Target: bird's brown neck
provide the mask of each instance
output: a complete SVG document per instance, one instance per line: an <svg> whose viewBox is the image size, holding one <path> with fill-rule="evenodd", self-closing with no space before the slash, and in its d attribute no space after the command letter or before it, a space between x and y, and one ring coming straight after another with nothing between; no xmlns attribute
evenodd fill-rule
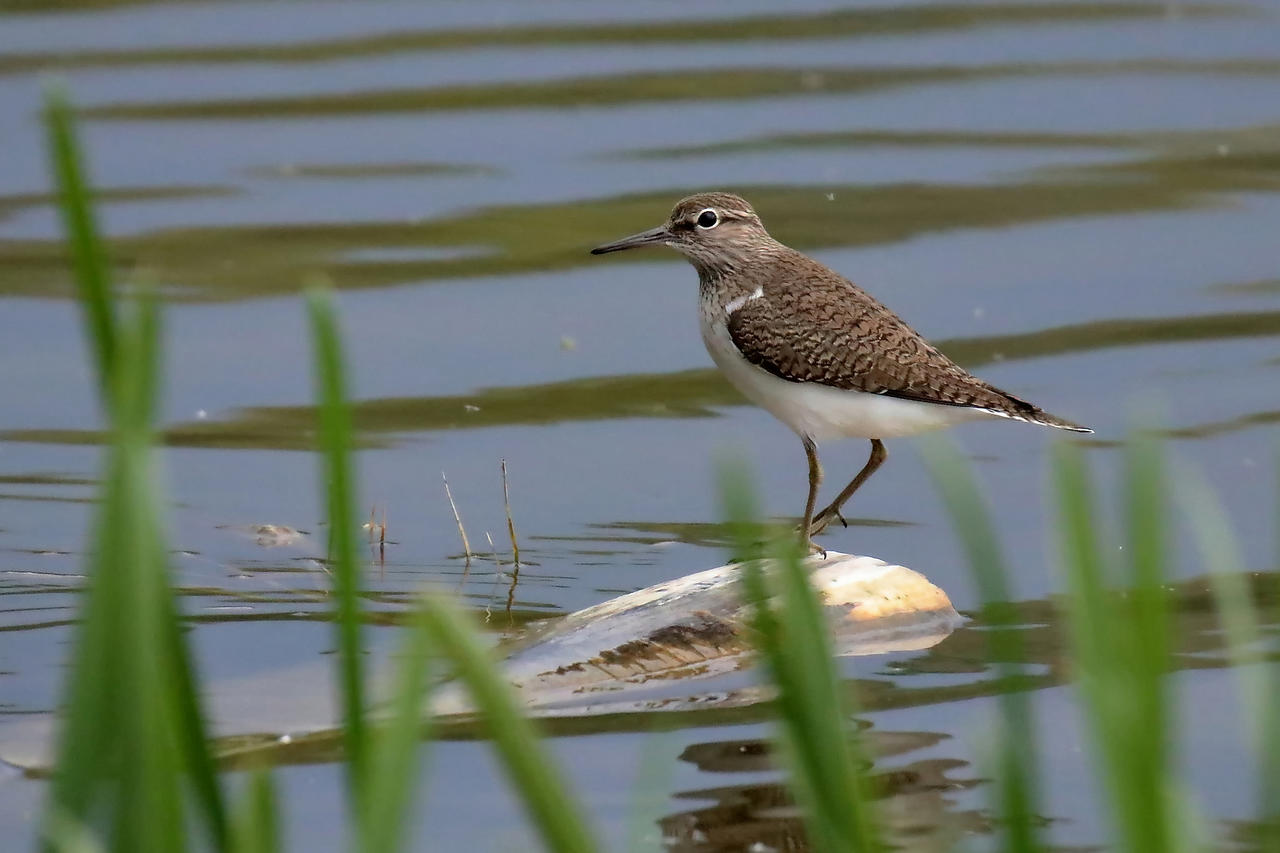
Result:
<svg viewBox="0 0 1280 853"><path fill-rule="evenodd" d="M698 272L701 289L705 297L709 291L717 291L719 297L725 301L754 292L771 274L774 260L789 249L768 236L741 245L717 246L713 252L689 254L688 259Z"/></svg>

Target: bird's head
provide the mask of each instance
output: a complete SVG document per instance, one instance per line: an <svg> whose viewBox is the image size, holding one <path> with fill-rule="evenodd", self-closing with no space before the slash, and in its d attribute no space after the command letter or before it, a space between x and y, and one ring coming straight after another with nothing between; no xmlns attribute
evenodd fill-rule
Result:
<svg viewBox="0 0 1280 853"><path fill-rule="evenodd" d="M730 265L755 247L761 246L771 241L758 216L749 203L737 195L721 192L709 192L692 195L678 201L665 224L592 249L591 254L602 254L650 245L666 245L684 254L700 270Z"/></svg>

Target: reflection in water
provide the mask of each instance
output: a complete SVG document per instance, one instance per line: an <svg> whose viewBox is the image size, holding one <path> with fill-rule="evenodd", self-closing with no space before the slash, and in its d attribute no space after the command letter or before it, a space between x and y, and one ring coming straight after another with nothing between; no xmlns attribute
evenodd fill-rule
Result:
<svg viewBox="0 0 1280 853"><path fill-rule="evenodd" d="M618 153L617 157L638 160L701 157L757 152L783 152L807 148L910 147L1034 148L1063 149L1091 148L1120 150L1145 147L1142 137L1118 134L940 131L905 131L863 130L855 131L774 134L765 136L703 144L653 148L640 148Z"/></svg>
<svg viewBox="0 0 1280 853"><path fill-rule="evenodd" d="M936 645L920 651L884 655L874 677L858 676L847 681L859 708L867 712L941 704L996 695L1013 690L1038 690L1068 683L1071 675L1065 666L1065 617L1054 600L1042 599L1009 604L1026 659L1013 661L1023 672L1011 681L995 676L999 664L1007 662L992 657L982 612L970 614L971 619ZM754 686L697 692L698 683L685 682L690 692L681 700L664 702L647 711L636 712L633 705L618 706L602 705L600 713L568 713L564 706L538 712L550 733L570 735L616 731L650 731L660 717L662 727L683 727L760 722L771 719L769 693ZM1222 628L1209 578L1199 577L1169 585L1173 664L1176 670L1215 669L1229 666ZM1280 572L1251 572L1244 577L1261 627L1273 647L1261 653L1268 659L1280 661ZM305 741L298 739L286 749L267 742L264 757L281 763L331 761L338 755L337 733L318 732ZM328 620L332 613L319 610L313 613L275 612L193 616L192 621L305 619ZM880 735L871 749L877 755L887 756L927 746L917 735ZM370 613L371 621L380 624L402 625L411 601L407 596L372 593L375 600L398 605L395 609ZM447 738L476 737L474 721L462 714L440 720L436 735ZM522 614L525 621L539 621L539 633L552 626L545 613L530 609ZM187 594L224 595L220 590L184 590ZM44 625L11 625L7 630L31 630ZM710 762L716 751L689 753ZM22 596L22 590L5 588L0 596Z"/></svg>
<svg viewBox="0 0 1280 853"><path fill-rule="evenodd" d="M836 94L870 94L908 87L948 85L1040 77L1112 77L1175 74L1194 76L1266 77L1280 74L1280 63L1264 60L1123 60L1106 62L1015 63L946 66L837 68L830 67L701 69L696 75L684 69L535 81L514 81L421 88L401 88L303 95L214 98L197 101L127 101L86 108L80 112L92 119L147 121L156 120L242 120L267 116L295 118L373 113L459 111L482 109L519 109L594 106L618 107L658 102L749 99Z"/></svg>
<svg viewBox="0 0 1280 853"><path fill-rule="evenodd" d="M981 613L938 645L923 652L887 655L875 677L857 676L846 682L864 711L948 705L960 700L994 696L1008 691L1041 690L1068 682L1069 674L1062 665L1065 645L1063 616L1053 600L1015 602L1012 617L1022 634L1023 674L1009 681L996 676ZM746 850L755 842L786 850L807 850L793 802L775 768L773 748L768 741L750 739L692 743L678 758L715 777L749 776L748 780L672 792L672 799L699 803L672 812L660 820L660 830L673 849L693 851ZM956 839L993 830L990 817L962 793L982 784L965 760L946 753L953 741L948 733L882 730L861 724L887 835L904 850L946 850ZM649 712L627 711L584 715L558 708L542 719L544 730L559 736L737 725L772 720L771 695L754 687L718 689L713 679L706 692ZM1208 579L1200 577L1169 587L1176 670L1215 669L1229 665ZM218 738L225 768L341 761L341 731L327 728L282 739L279 732L291 732L287 720L277 720L283 729L253 728ZM1270 647L1261 653L1280 662L1280 574L1250 573L1245 579ZM484 732L470 716L437 719L432 736L446 740L484 738ZM253 613L195 617L194 621L329 619L328 611L311 613ZM28 728L0 729L0 756L12 753L15 737L30 739ZM894 759L926 751L925 755L901 764ZM25 725L32 720L29 710L16 718ZM374 613L374 621L397 616ZM4 588L3 598L19 592ZM1247 836L1247 825L1233 830ZM44 627L27 624L17 630Z"/></svg>
<svg viewBox="0 0 1280 853"><path fill-rule="evenodd" d="M673 543L679 543L728 551L734 547L736 540L729 524L708 522L661 522L620 521L609 523L590 524L589 529L599 532L595 535L561 536L539 536L540 540L589 543L590 553L604 554L625 553L622 548L603 548L609 544L620 546L660 546ZM846 517L848 527L911 527L913 522L888 519L850 517ZM783 520L780 526L785 527L790 524L790 520Z"/></svg>
<svg viewBox="0 0 1280 853"><path fill-rule="evenodd" d="M219 186L188 186L172 184L164 186L112 187L94 189L92 194L94 201L99 204L137 203L189 199L225 197L235 195L236 191L232 188ZM50 193L0 194L0 222L19 212L38 208L51 209L58 203L56 197Z"/></svg>
<svg viewBox="0 0 1280 853"><path fill-rule="evenodd" d="M334 164L286 164L269 167L258 167L247 171L249 175L279 178L333 178L356 179L384 177L483 175L495 174L497 170L479 165L429 162L396 162L390 163Z"/></svg>
<svg viewBox="0 0 1280 853"><path fill-rule="evenodd" d="M352 407L358 442L365 447L385 446L398 433L615 419L713 417L717 408L742 405L745 401L714 368L673 373L591 377L560 382L485 389L466 395L425 398L385 398L355 402ZM1280 335L1280 311L1257 311L1248 313L1104 320L1025 333L940 341L938 347L969 370L991 363L1127 347ZM316 415L312 405L250 407L227 419L208 419L176 424L160 432L166 446L293 450L314 450ZM63 444L99 444L107 438L101 431L84 429L0 429L1 440ZM1271 422L1265 414L1247 417L1239 426ZM1171 431L1173 437L1196 437L1197 429ZM1219 429L1207 425L1208 434Z"/></svg>
<svg viewBox="0 0 1280 853"><path fill-rule="evenodd" d="M175 589L184 598L185 618L193 624L272 622L325 622L331 619L330 581L323 556L323 539L316 543L308 533L277 524L219 525L221 555L215 557L189 550L172 551L171 562L181 575ZM529 569L538 566L539 549L522 549L523 583L521 597L513 595L509 562L478 554L468 584L462 584L466 568L452 565L425 566L384 559L379 567L375 542L365 601L367 621L372 625L399 626L424 586L454 593L464 605L479 610L506 609L499 630L517 627L552 616L560 608L539 598L563 578ZM55 548L0 548L0 561L24 555L27 569L0 569L0 633L42 630L73 625L84 579L80 571L83 553ZM271 556L265 559L257 549L270 549Z"/></svg>
<svg viewBox="0 0 1280 853"><path fill-rule="evenodd" d="M945 758L927 758L885 768L883 759L936 745L947 735L924 732L883 732L864 729L862 736L867 753L881 757L867 770L886 842L912 851L949 850L960 837L991 831L991 821L978 810L957 810L950 794L980 784L978 779L956 777L968 762ZM675 792L674 799L708 801L712 804L664 816L659 823L666 849L703 853L760 849L797 851L810 849L791 793L782 782L751 783ZM694 764L705 773L754 774L776 769L773 746L767 741L746 740L695 744L685 749L678 759Z"/></svg>
<svg viewBox="0 0 1280 853"><path fill-rule="evenodd" d="M586 250L618 229L640 228L688 189L676 186L620 196L494 207L424 222L357 222L173 228L114 238L109 248L122 276L142 274L173 285L172 300L233 300L295 292L304 276L322 269L339 288L380 287L403 283L571 269L587 264ZM824 184L820 187L759 184L734 187L752 201L780 240L800 250L881 245L960 228L997 227L1090 216L1180 210L1211 205L1224 193L1273 190L1280 186L1280 126L1272 125L1165 136L1133 158L1134 138L1122 137L1115 150L1125 156L1116 162L1088 163L1022 174L994 183ZM72 290L59 241L51 240L0 241L0 295L70 296ZM407 247L451 250L443 255L402 256ZM1280 65L1252 71L1280 78ZM839 200L839 204L814 204L820 193ZM1101 138L1085 135L1082 142L1095 147ZM1082 140L1064 134L1062 148ZM955 135L945 131L938 135L946 143Z"/></svg>
<svg viewBox="0 0 1280 853"><path fill-rule="evenodd" d="M157 48L149 45L110 51L70 50L53 53L17 52L0 58L0 73L63 68L251 62L313 62L424 51L495 47L519 47L697 42L728 42L775 39L865 38L1000 26L1162 18L1167 13L1160 5L1114 2L1054 2L989 5L956 2L898 8L890 7L704 19L682 17L678 20L522 26L515 22L499 28L401 30L380 35L255 45L196 45L179 49ZM1249 6L1220 3L1180 3L1176 9L1181 17L1220 18L1251 14ZM76 0L11 0L6 5L13 10L83 6ZM150 0L96 0L94 6L126 6Z"/></svg>

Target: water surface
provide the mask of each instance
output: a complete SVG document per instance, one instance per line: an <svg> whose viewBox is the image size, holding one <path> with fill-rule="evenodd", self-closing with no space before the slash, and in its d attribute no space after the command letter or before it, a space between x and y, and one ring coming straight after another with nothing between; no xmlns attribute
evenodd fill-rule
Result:
<svg viewBox="0 0 1280 853"><path fill-rule="evenodd" d="M368 577L375 650L390 647L406 597L424 584L456 589L501 632L723 562L727 552L713 485L717 455L733 449L752 464L771 515L798 515L806 481L800 443L720 380L698 340L693 270L664 251L591 259L588 247L661 222L675 199L698 189L735 189L753 201L773 234L852 277L983 378L1098 431L1083 443L1104 484L1118 466L1115 444L1140 401L1163 408L1177 456L1201 468L1228 503L1250 569L1273 572L1280 337L1280 21L1274 4L1117 2L790 4L786 12L737 4L492 3L6 3L0 11L0 625L0 734L46 719L56 704L103 440L44 161L38 109L44 80L63 78L78 104L112 259L122 279L151 281L166 297L165 473L177 573L203 669L232 701L215 709L224 731L265 715L262 685L282 685L316 700L300 724L332 719L324 673L330 661L307 334L298 289L309 275L335 283L354 377L363 503L387 514L389 544ZM766 709L671 716L656 735L642 719L599 719L560 730L554 747L608 838L620 841L633 819L691 851L775 842L796 830L779 812ZM990 829L982 759L992 736L992 685L978 621L933 650L848 663L882 747L886 796L919 850ZM1050 434L999 422L955 431L988 490L1038 649L1034 694L1046 756L1050 833L1063 844L1096 844L1106 833L1061 659L1044 474ZM1170 569L1181 581L1179 693L1191 781L1209 816L1231 822L1250 813L1250 788L1217 636L1204 615L1202 568L1187 551ZM852 504L853 526L826 535L828 547L882 557L923 571L966 610L978 603L948 523L909 442L894 442L889 463ZM527 829L484 744L464 733L431 749L420 833L440 849L518 847ZM295 849L336 850L341 778L331 753L279 755L289 837ZM19 849L29 839L43 783L0 775L0 826ZM506 611L510 575L498 461L506 458L524 568ZM830 483L855 471L867 449L854 441L824 448ZM263 546L246 525L283 524L310 534L287 546ZM480 558L465 572L443 471ZM634 806L636 779L659 794Z"/></svg>

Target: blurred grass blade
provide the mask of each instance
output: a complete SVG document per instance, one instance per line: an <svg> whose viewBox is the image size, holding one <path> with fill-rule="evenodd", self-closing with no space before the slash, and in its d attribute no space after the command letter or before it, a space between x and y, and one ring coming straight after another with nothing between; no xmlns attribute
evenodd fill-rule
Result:
<svg viewBox="0 0 1280 853"><path fill-rule="evenodd" d="M1039 836L1039 773L1031 711L1027 694L1019 684L1026 657L1021 635L1016 626L1007 570L991 520L989 508L974 479L972 469L950 441L936 437L918 444L929 472L948 509L955 530L964 545L983 605L982 619L986 622L987 659L996 663L1004 687L999 694L1003 730L999 742L999 813L1004 829L1003 850L1027 853L1043 849Z"/></svg>
<svg viewBox="0 0 1280 853"><path fill-rule="evenodd" d="M56 828L65 824L79 826L90 832L103 827L90 827L88 821L104 782L118 772L122 759L122 742L103 730L105 721L113 717L120 702L121 681L116 672L117 654L114 650L117 617L129 605L120 581L106 577L111 566L105 551L122 514L114 476L102 487L102 501L93 538L97 556L90 560L87 585L81 595L79 611L81 620L76 636L67 683L63 692L65 709L59 733L59 744L45 816L46 839L63 836Z"/></svg>
<svg viewBox="0 0 1280 853"><path fill-rule="evenodd" d="M654 850L661 846L661 820L668 810L670 783L675 763L671 759L676 752L677 740L673 732L651 731L644 734L645 743L640 755L631 792L626 825L626 843L623 848L630 853Z"/></svg>
<svg viewBox="0 0 1280 853"><path fill-rule="evenodd" d="M91 348L98 373L99 388L105 403L115 365L117 326L111 294L109 265L96 225L73 124L72 110L61 88L51 87L46 91L45 108L48 147L59 196L59 207L65 230Z"/></svg>
<svg viewBox="0 0 1280 853"><path fill-rule="evenodd" d="M58 827L75 826L90 834L93 830L87 823L91 802L102 780L114 773L120 764L119 743L101 730L103 720L110 719L119 697L118 681L111 676L115 657L112 653L116 617L128 604L120 585L104 577L108 556L104 549L123 512L118 497L112 501L110 491L118 486L113 476L103 487L103 497L95 527L96 555L91 561L87 585L81 597L81 623L77 633L64 699L67 707L60 733L59 760L55 768L45 822L47 839L66 836ZM46 94L47 145L59 195L59 204L84 309L104 408L110 404L109 387L113 383L116 324L102 258L93 224L69 107L60 92Z"/></svg>
<svg viewBox="0 0 1280 853"><path fill-rule="evenodd" d="M400 649L391 720L379 729L371 730L371 772L368 797L369 816L362 845L364 853L386 853L407 848L410 840L406 823L409 807L417 792L421 767L426 751L426 738L430 717L424 712L429 670L430 635L424 604L419 604L406 628L406 637Z"/></svg>
<svg viewBox="0 0 1280 853"><path fill-rule="evenodd" d="M71 819L64 813L52 813L46 817L43 829L45 849L57 853L104 853L105 848L94 833L84 825Z"/></svg>
<svg viewBox="0 0 1280 853"><path fill-rule="evenodd" d="M116 851L170 851L184 848L183 803L177 782L180 770L177 702L168 679L164 598L171 595L166 583L163 551L155 546L160 539L152 497L149 422L154 365L146 362L154 353L156 327L152 302L140 302L133 330L122 325L117 344L112 398L117 439L116 457L110 479L114 487L107 500L120 502L121 511L106 558L115 564L103 568L125 585L124 594L130 599L126 610L119 616L113 641L119 658L115 668L121 679L121 705L117 707L116 730L123 735L124 752L119 777L119 812L112 839Z"/></svg>
<svg viewBox="0 0 1280 853"><path fill-rule="evenodd" d="M1054 480L1059 506L1059 546L1069 588L1068 605L1072 647L1087 720L1093 732L1095 758L1105 783L1121 849L1132 851L1178 851L1193 846L1199 833L1170 776L1172 731L1167 715L1168 699L1164 681L1168 669L1167 600L1163 585L1164 539L1163 465L1159 447L1149 431L1130 436L1126 457L1132 593L1124 597L1105 587L1111 563L1099 541L1088 479L1079 447L1064 443L1055 448Z"/></svg>
<svg viewBox="0 0 1280 853"><path fill-rule="evenodd" d="M152 470L152 421L157 402L158 320L153 300L141 298L129 323L120 322L113 304L108 271L95 229L69 109L64 99L51 93L47 106L50 157L60 192L60 202L112 436L77 633L65 695L65 710L43 835L48 850L67 842L66 827L75 826L80 838L110 839L111 850L165 851L182 849L187 832L185 780L189 782L214 850L226 848L226 824L219 784L209 758L190 662L173 601Z"/></svg>
<svg viewBox="0 0 1280 853"><path fill-rule="evenodd" d="M168 672L171 657L168 600L170 596L152 491L149 420L153 406L156 323L150 301L141 302L134 323L119 330L114 371L109 378L114 440L105 482L84 627L68 693L70 698L49 813L64 814L111 840L111 849L119 851L166 851L183 849L185 834L182 791L177 783L183 768L180 701ZM87 649L86 644L106 641L102 649Z"/></svg>
<svg viewBox="0 0 1280 853"><path fill-rule="evenodd" d="M1259 657L1266 642L1250 590L1245 567L1234 531L1220 500L1202 476L1186 467L1180 472L1177 494L1209 575L1220 618L1228 638L1227 653L1238 678L1244 729L1249 733L1252 753L1258 757L1259 787L1257 798L1257 820L1261 834L1257 844L1259 850L1280 851L1280 713L1273 705L1280 688L1280 665Z"/></svg>
<svg viewBox="0 0 1280 853"><path fill-rule="evenodd" d="M1134 809L1124 801L1126 794L1132 796L1132 779L1126 777L1125 759L1118 729L1121 696L1111 693L1126 677L1116 664L1119 649L1117 617L1104 589L1102 558L1092 508L1092 496L1080 449L1065 442L1054 447L1052 481L1057 496L1059 552L1068 587L1067 606L1072 656L1077 668L1077 679L1085 704L1084 715L1093 732L1094 746L1093 754L1108 787L1108 798L1118 833L1126 840L1122 848L1136 853L1129 823ZM1127 694L1129 684L1119 688Z"/></svg>
<svg viewBox="0 0 1280 853"><path fill-rule="evenodd" d="M166 594L161 597L161 625L165 633L161 646L167 679L175 701L178 747L185 759L185 767L196 795L196 802L203 812L203 817L214 843L214 849L225 849L229 838L229 824L223 792L210 742L208 729L200 702L199 683L171 588L166 580ZM165 562L165 551L157 545L157 564Z"/></svg>
<svg viewBox="0 0 1280 853"><path fill-rule="evenodd" d="M345 371L329 290L314 286L308 289L307 298L315 347L314 376L319 399L320 441L323 453L329 527L329 555L337 602L336 627L338 653L340 705L343 709L348 777L348 793L356 817L358 835L365 837L369 812L365 796L369 782L362 657L360 598L360 570L356 554L353 482L350 463L351 427L345 387Z"/></svg>
<svg viewBox="0 0 1280 853"><path fill-rule="evenodd" d="M1264 821L1262 849L1280 853L1280 707L1269 700L1280 692L1280 662L1273 660L1267 668L1262 695L1255 707L1263 721L1263 746L1260 785L1260 820ZM1280 570L1266 574L1261 580L1267 601L1280 601ZM1275 500L1277 541L1276 565L1280 567L1280 493ZM1280 465L1276 465L1277 485L1280 486ZM1280 464L1280 452L1276 453L1276 460Z"/></svg>
<svg viewBox="0 0 1280 853"><path fill-rule="evenodd" d="M1134 819L1140 822L1149 849L1173 850L1178 848L1173 801L1171 748L1175 738L1166 678L1171 668L1167 590L1165 586L1165 567L1168 560L1166 518L1170 510L1165 498L1167 488L1161 444L1154 431L1140 426L1130 433L1125 452L1127 519L1126 551L1129 561L1132 606L1122 627L1130 653L1130 689L1136 704L1126 719L1130 754L1144 790L1138 791L1139 780L1134 782L1138 813Z"/></svg>
<svg viewBox="0 0 1280 853"><path fill-rule="evenodd" d="M1280 708L1268 698L1280 694L1280 662L1272 660L1267 668L1262 693L1255 708L1262 717L1263 735L1263 746L1260 785L1260 820L1264 821L1262 849L1280 853ZM1265 590L1264 595L1271 601L1280 600L1280 573L1272 571L1261 579ZM1280 494L1275 503L1276 511L1280 515ZM1280 465L1277 469L1277 485L1280 485ZM1280 552L1276 558L1276 565L1280 567ZM1280 518L1275 528L1280 535ZM1280 451L1275 457L1280 463Z"/></svg>
<svg viewBox="0 0 1280 853"><path fill-rule="evenodd" d="M412 774L414 749L404 747L407 741L416 740L423 673L420 663L429 639L454 660L479 709L488 716L495 743L536 825L553 850L586 851L595 849L573 803L543 753L531 724L521 716L514 699L466 624L447 606L435 601L425 605L421 633L415 629L410 640L411 649L400 675L396 717L377 755L377 772L390 774L383 780L374 780L365 712L360 630L360 580L354 538L354 502L349 453L351 431L339 343L330 300L325 291L311 289L308 300L316 342L316 379L321 400L321 429L329 496L330 547L338 604L337 618L341 689L345 718L349 789L357 819L357 833L366 850L389 850L401 842L403 817L409 800L409 788L393 792L390 787Z"/></svg>
<svg viewBox="0 0 1280 853"><path fill-rule="evenodd" d="M233 853L275 853L285 849L281 843L277 815L278 811L274 786L270 774L265 770L257 770L250 775L239 814L235 822L233 836Z"/></svg>
<svg viewBox="0 0 1280 853"><path fill-rule="evenodd" d="M593 853L601 848L594 842L578 806L568 792L533 723L523 716L513 692L481 643L474 629L466 623L454 606L440 599L431 598L426 603L426 622L433 644L448 658L454 662L458 676L467 687L519 796L548 849L560 852Z"/></svg>
<svg viewBox="0 0 1280 853"><path fill-rule="evenodd" d="M786 533L770 550L771 560L742 563L743 586L747 602L752 606L756 645L779 692L778 703L785 744L783 752L790 764L792 788L804 813L812 847L824 851L880 850L881 846L868 791L860 775L861 757L857 737L844 706L848 691L841 691L833 660L826 618L803 565L796 536ZM723 468L720 479L722 499L741 554L757 546L761 532L750 482L735 468Z"/></svg>

